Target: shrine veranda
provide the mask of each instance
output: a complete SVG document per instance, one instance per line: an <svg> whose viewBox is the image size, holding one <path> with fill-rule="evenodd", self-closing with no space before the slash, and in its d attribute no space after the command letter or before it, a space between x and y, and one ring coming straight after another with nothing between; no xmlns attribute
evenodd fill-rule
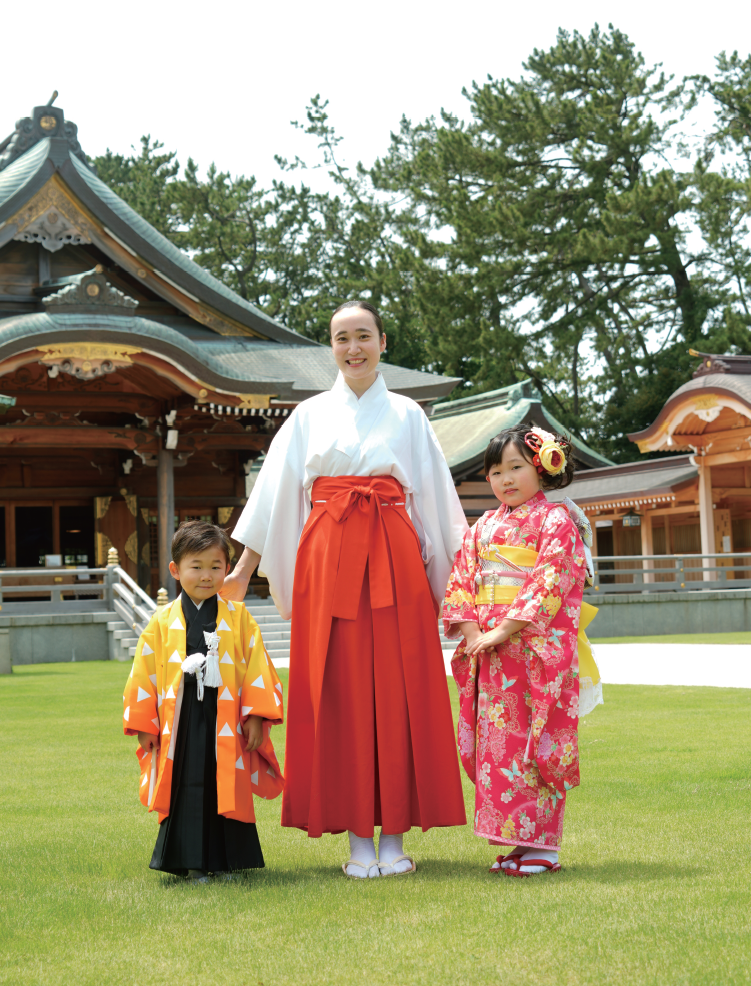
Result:
<svg viewBox="0 0 751 986"><path fill-rule="evenodd" d="M51 986L205 984L410 984L511 982L518 984L746 983L751 932L749 919L748 820L751 801L745 724L751 709L751 689L609 686L605 703L580 726L583 784L570 798L561 874L525 881L494 877L485 872L493 852L466 827L410 834L409 847L418 859L418 873L402 880L347 881L341 873L346 837L309 840L301 832L280 829L280 801L257 803L259 826L267 867L234 884L189 885L148 871L157 823L138 802L134 741L121 736L119 711L125 665L113 661L19 667L0 679L0 736L14 768L3 773L0 801L0 984ZM283 728L277 728L273 741L283 751ZM472 789L464 778L468 806Z"/></svg>

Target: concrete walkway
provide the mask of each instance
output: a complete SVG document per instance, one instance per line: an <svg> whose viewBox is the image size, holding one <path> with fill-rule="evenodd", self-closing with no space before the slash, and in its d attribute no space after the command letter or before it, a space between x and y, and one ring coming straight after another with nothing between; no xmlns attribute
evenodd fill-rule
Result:
<svg viewBox="0 0 751 986"><path fill-rule="evenodd" d="M751 645L721 645L660 643L595 644L593 650L604 684L676 685L683 686L707 686L751 688ZM450 676L450 652L444 651L446 670Z"/></svg>

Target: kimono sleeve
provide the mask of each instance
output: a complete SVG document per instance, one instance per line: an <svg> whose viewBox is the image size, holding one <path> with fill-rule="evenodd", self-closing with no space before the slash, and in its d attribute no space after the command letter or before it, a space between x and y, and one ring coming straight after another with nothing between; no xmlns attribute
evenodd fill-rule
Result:
<svg viewBox="0 0 751 986"><path fill-rule="evenodd" d="M155 639L158 633L157 615L155 614L139 639L131 672L126 684L124 695L123 725L125 735L136 735L139 731L159 735L158 701L157 694L156 657L155 652L157 645Z"/></svg>
<svg viewBox="0 0 751 986"><path fill-rule="evenodd" d="M463 538L467 531L467 522L446 460L437 438L423 411L419 408L414 417L420 432L414 446L417 454L413 462L412 518L420 540L427 576L436 599L440 600L444 596L453 558L461 547Z"/></svg>
<svg viewBox="0 0 751 986"><path fill-rule="evenodd" d="M305 467L304 444L300 416L297 408L283 425L272 442L249 499L233 532L233 537L260 555L259 574L268 578L272 597L283 618L290 619L291 614L294 571L298 545L305 518L305 497L303 487Z"/></svg>
<svg viewBox="0 0 751 986"><path fill-rule="evenodd" d="M456 554L446 589L443 612L444 631L448 639L456 638L461 635L456 624L464 622L480 622L475 600L476 589L475 584L475 575L478 563L476 543L477 523L464 536L461 547Z"/></svg>
<svg viewBox="0 0 751 986"><path fill-rule="evenodd" d="M535 565L506 614L507 619L530 622L531 628L542 634L546 633L561 607L578 582L583 585L584 571L584 556L582 543L577 530L565 508L556 507L548 512L540 531L537 545L538 557Z"/></svg>
<svg viewBox="0 0 751 986"><path fill-rule="evenodd" d="M243 606L242 628L243 653L247 655L247 666L240 693L241 703L241 723L252 715L257 715L273 724L281 724L283 720L283 694L282 685L273 664L267 654L260 630L257 624Z"/></svg>

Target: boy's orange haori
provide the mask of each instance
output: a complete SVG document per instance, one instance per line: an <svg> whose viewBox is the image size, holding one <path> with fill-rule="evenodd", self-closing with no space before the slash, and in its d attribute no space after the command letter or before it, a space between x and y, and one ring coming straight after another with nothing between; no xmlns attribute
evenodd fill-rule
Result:
<svg viewBox="0 0 751 986"><path fill-rule="evenodd" d="M284 782L269 734L272 725L283 722L282 685L265 649L258 625L242 603L225 601L219 597L217 620L222 687L218 689L216 742L218 814L244 822L254 822L253 794L272 800L282 792ZM160 747L156 757L138 747L137 753L141 767L140 799L150 810L159 812L159 822L169 815L174 754L183 690L182 662L186 657L186 624L179 596L173 603L154 615L140 638L133 666L124 694L124 733L135 736L139 731L160 735ZM251 714L263 717L263 743L257 751L247 753L241 725Z"/></svg>

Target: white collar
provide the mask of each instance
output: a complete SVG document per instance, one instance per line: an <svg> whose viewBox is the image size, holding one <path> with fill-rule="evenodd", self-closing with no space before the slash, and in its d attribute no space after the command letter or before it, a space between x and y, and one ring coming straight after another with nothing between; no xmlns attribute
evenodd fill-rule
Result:
<svg viewBox="0 0 751 986"><path fill-rule="evenodd" d="M374 382L363 395L359 398L348 384L344 375L340 370L331 391L339 394L349 401L350 397L355 402L355 406L361 406L366 403L381 396L387 392L387 388L381 371L376 371L376 378Z"/></svg>

